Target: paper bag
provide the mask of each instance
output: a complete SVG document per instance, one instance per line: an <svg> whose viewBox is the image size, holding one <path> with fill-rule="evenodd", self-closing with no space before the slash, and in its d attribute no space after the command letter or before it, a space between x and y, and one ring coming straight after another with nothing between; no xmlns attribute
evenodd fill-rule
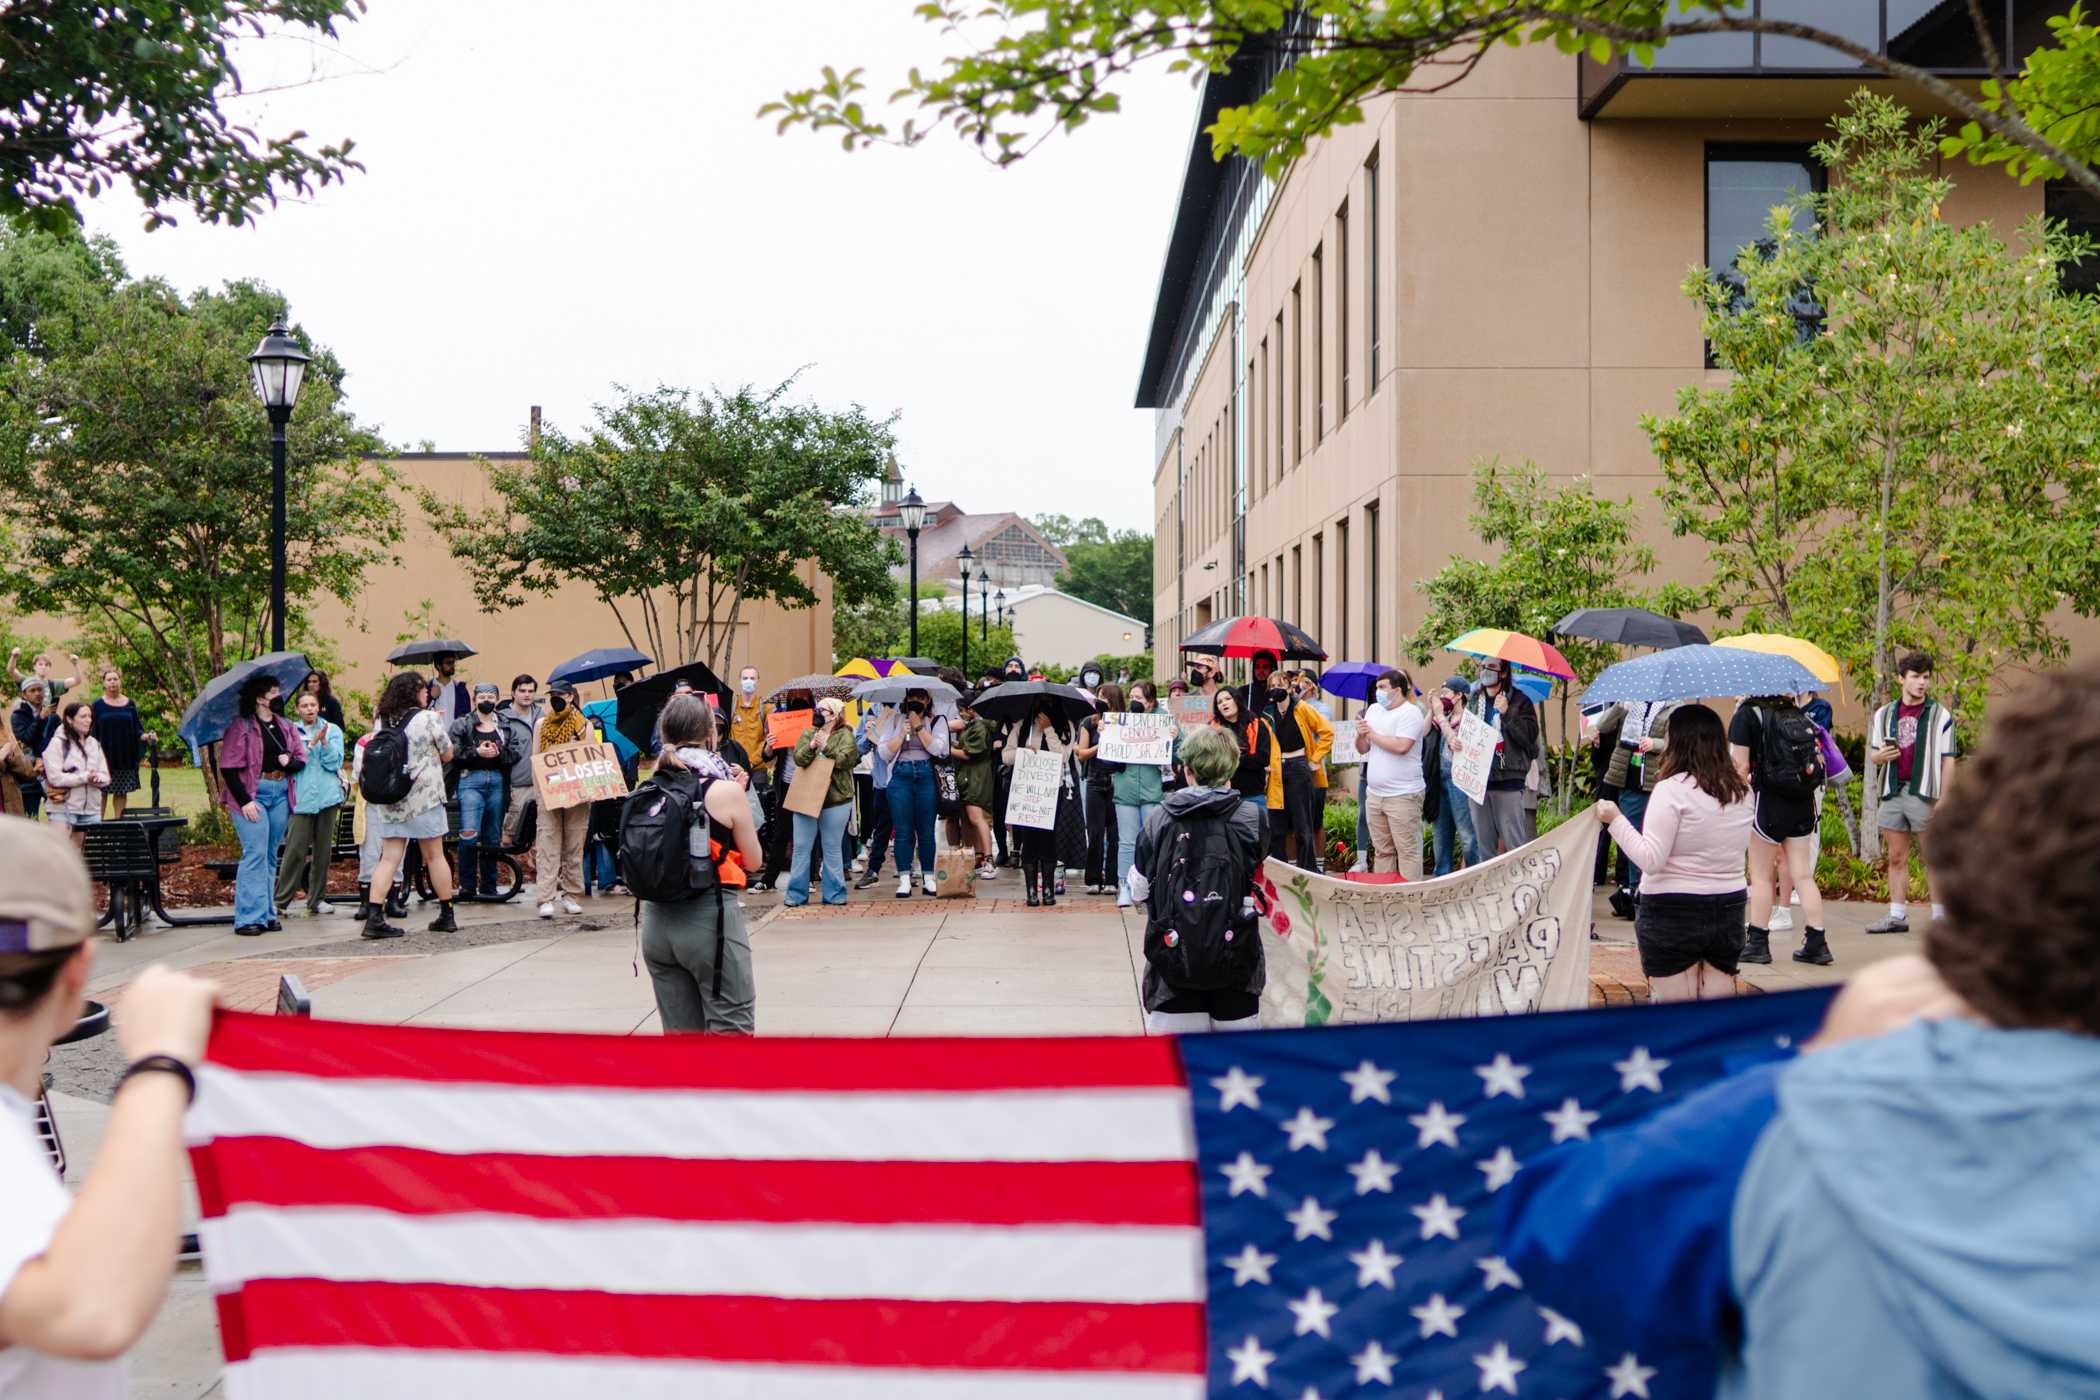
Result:
<svg viewBox="0 0 2100 1400"><path fill-rule="evenodd" d="M973 898L977 866L974 852L966 849L950 849L939 852L936 858L936 898Z"/></svg>
<svg viewBox="0 0 2100 1400"><path fill-rule="evenodd" d="M827 755L819 754L810 763L799 767L783 802L784 810L814 818L821 816L827 799L835 761Z"/></svg>

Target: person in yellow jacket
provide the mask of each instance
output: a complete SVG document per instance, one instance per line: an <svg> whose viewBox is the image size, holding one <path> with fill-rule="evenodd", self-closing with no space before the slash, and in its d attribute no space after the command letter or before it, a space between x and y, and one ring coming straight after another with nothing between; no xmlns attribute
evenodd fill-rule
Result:
<svg viewBox="0 0 2100 1400"><path fill-rule="evenodd" d="M1290 859L1307 871L1315 870L1319 846L1311 734L1320 717L1308 706L1303 705L1292 687L1290 673L1272 670L1266 678L1261 715L1272 735L1269 805L1271 813L1271 855ZM1333 742L1329 725L1328 746Z"/></svg>
<svg viewBox="0 0 2100 1400"><path fill-rule="evenodd" d="M1310 821L1313 835L1314 853L1312 863L1298 862L1309 869L1322 870L1321 849L1325 845L1324 818L1329 783L1328 766L1335 739L1332 722L1317 703L1317 684L1308 672L1295 671L1287 674L1287 686L1296 698L1295 715L1305 741L1306 756L1313 787L1310 800Z"/></svg>

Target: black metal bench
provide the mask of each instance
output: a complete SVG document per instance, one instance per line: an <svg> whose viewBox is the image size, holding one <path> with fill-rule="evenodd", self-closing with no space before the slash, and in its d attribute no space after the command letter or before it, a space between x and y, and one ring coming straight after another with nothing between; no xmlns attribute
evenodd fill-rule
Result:
<svg viewBox="0 0 2100 1400"><path fill-rule="evenodd" d="M329 854L329 863L344 859L358 859L361 849L355 838L355 814L353 804L347 800L341 805ZM207 862L205 868L222 880L232 880L237 873L238 859Z"/></svg>
<svg viewBox="0 0 2100 1400"><path fill-rule="evenodd" d="M83 841L83 854L91 879L110 888L109 906L96 926L111 926L118 941L127 941L144 925L147 906L159 907L159 861L146 827L124 822L109 822L78 828Z"/></svg>

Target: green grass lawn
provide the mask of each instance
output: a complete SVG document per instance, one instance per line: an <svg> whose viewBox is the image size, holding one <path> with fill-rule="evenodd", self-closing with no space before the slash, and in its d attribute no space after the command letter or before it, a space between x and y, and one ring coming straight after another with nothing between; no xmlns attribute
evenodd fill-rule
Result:
<svg viewBox="0 0 2100 1400"><path fill-rule="evenodd" d="M165 766L160 769L161 791L161 804L184 816L194 818L208 807L209 803L202 772L195 768L172 768ZM150 804L150 771L141 770L141 790L131 795L132 805L143 806Z"/></svg>

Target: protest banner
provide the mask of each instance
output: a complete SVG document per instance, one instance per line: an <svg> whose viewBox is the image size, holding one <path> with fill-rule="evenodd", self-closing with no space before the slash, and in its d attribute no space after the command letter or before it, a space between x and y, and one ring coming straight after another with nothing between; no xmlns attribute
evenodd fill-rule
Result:
<svg viewBox="0 0 2100 1400"><path fill-rule="evenodd" d="M1105 761L1130 764L1163 765L1170 763L1179 724L1174 715L1153 713L1113 713L1101 716L1099 757Z"/></svg>
<svg viewBox="0 0 2100 1400"><path fill-rule="evenodd" d="M1184 731L1210 722L1213 712L1213 702L1209 697L1198 695L1188 695L1173 701L1172 706L1176 720Z"/></svg>
<svg viewBox="0 0 2100 1400"><path fill-rule="evenodd" d="M1009 828L1019 826L1043 830L1055 830L1057 804L1064 762L1063 756L1051 751L1023 748L1016 752L1005 819Z"/></svg>
<svg viewBox="0 0 2100 1400"><path fill-rule="evenodd" d="M1484 803L1487 785L1492 773L1499 732L1471 710L1466 710L1462 716L1458 732L1458 746L1454 753L1452 777L1454 784L1475 803Z"/></svg>
<svg viewBox="0 0 2100 1400"><path fill-rule="evenodd" d="M1334 738L1328 761L1334 766L1349 766L1362 764L1368 756L1357 751L1356 744L1359 721L1352 719L1339 719L1331 721Z"/></svg>
<svg viewBox="0 0 2100 1400"><path fill-rule="evenodd" d="M559 810L592 802L622 797L628 793L616 751L610 743L586 742L555 747L532 756L533 780L543 810Z"/></svg>
<svg viewBox="0 0 2100 1400"><path fill-rule="evenodd" d="M1261 878L1272 908L1261 926L1268 978L1261 999L1262 1025L1272 1027L1422 1020L1578 1008L1587 1005L1592 864L1598 828L1594 814L1586 811L1537 840L1489 862L1436 880L1378 885L1311 874L1279 860L1267 861Z"/></svg>
<svg viewBox="0 0 2100 1400"><path fill-rule="evenodd" d="M815 720L815 710L800 710L776 711L767 717L767 739L772 749L777 752L791 750L804 732L811 728Z"/></svg>

